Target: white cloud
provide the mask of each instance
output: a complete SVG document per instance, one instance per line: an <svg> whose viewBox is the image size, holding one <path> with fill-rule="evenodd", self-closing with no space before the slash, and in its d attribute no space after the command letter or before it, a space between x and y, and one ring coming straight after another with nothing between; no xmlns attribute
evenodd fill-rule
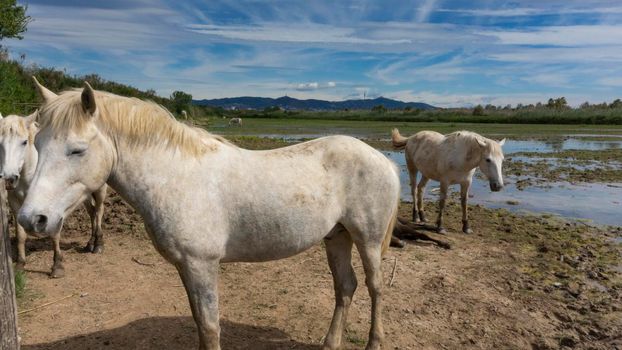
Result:
<svg viewBox="0 0 622 350"><path fill-rule="evenodd" d="M416 21L420 23L425 22L427 21L430 15L434 9L436 4L436 0L425 0L425 1L421 7L420 6L417 12Z"/></svg>
<svg viewBox="0 0 622 350"><path fill-rule="evenodd" d="M548 15L586 14L622 14L622 7L604 7L582 8L562 8L558 7L548 8L522 7L512 8L500 9L496 8L492 9L438 9L437 12L455 13L463 15L490 17L512 17L525 16Z"/></svg>
<svg viewBox="0 0 622 350"><path fill-rule="evenodd" d="M481 31L477 34L488 35L498 38L500 44L509 45L547 45L572 47L587 46L601 46L612 45L619 46L622 42L622 27L613 25L570 25L568 26L558 26L540 27L527 31Z"/></svg>
<svg viewBox="0 0 622 350"><path fill-rule="evenodd" d="M545 102L550 97L560 96L564 95L571 105L576 106L585 101L586 96L577 94L553 94L549 95L540 93L517 93L495 94L470 94L448 93L439 93L431 91L421 91L404 90L386 93L384 96L409 102L424 102L439 107L447 108L456 107L471 107L480 104L482 105L491 104L499 106L504 106L509 104L514 106L519 103L526 104L535 104L538 102Z"/></svg>
<svg viewBox="0 0 622 350"><path fill-rule="evenodd" d="M412 41L407 38L380 38L376 39L363 37L353 28L311 23L304 24L258 23L258 24L242 26L234 25L195 24L187 26L189 30L200 34L229 39L259 42L263 41L274 42L297 43L345 44L386 45L406 44Z"/></svg>
<svg viewBox="0 0 622 350"><path fill-rule="evenodd" d="M319 85L317 82L312 82L308 83L303 83L297 84L296 89L297 90L302 91L313 90L318 89Z"/></svg>

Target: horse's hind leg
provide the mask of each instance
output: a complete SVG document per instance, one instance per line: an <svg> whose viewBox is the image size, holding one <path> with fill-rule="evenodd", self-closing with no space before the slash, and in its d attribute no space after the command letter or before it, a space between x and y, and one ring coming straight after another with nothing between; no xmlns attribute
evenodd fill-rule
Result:
<svg viewBox="0 0 622 350"><path fill-rule="evenodd" d="M372 306L371 325L369 336L369 340L367 345L366 350L376 350L380 349L384 338L384 333L382 321L382 286L383 280L381 262L381 242L375 243L367 242L365 245L357 241L357 248L361 257L366 277L366 283L371 299Z"/></svg>
<svg viewBox="0 0 622 350"><path fill-rule="evenodd" d="M333 277L335 296L335 307L332 321L324 342L323 349L330 350L341 348L342 339L346 324L348 311L352 300L353 295L357 287L357 282L354 270L351 264L352 245L353 243L349 234L340 224L333 229L333 233L330 238L325 239L326 250L328 261Z"/></svg>
<svg viewBox="0 0 622 350"><path fill-rule="evenodd" d="M427 222L424 212L423 196L425 191L425 187L427 184L429 180L430 179L422 175L422 177L417 186L417 199L416 199L418 210L418 215L421 222Z"/></svg>
<svg viewBox="0 0 622 350"><path fill-rule="evenodd" d="M448 188L448 184L446 183L441 182L440 187L440 188L439 211L437 221L437 232L440 234L446 234L446 230L444 229L442 221L443 213L446 203L447 194Z"/></svg>
<svg viewBox="0 0 622 350"><path fill-rule="evenodd" d="M469 188L471 183L467 181L467 182L461 184L461 197L462 219L463 227L462 229L465 234L470 234L473 232L470 228L469 225L467 208L468 194Z"/></svg>
<svg viewBox="0 0 622 350"><path fill-rule="evenodd" d="M63 258L62 253L60 247L60 231L51 235L53 241L54 247L54 251L53 264L51 272L50 277L55 278L61 278L65 276L65 272L63 262Z"/></svg>
<svg viewBox="0 0 622 350"><path fill-rule="evenodd" d="M106 195L106 186L104 186L92 194L93 203L90 199L85 201L84 206L90 216L91 222L91 237L84 250L88 252L97 253L102 253L104 248L103 233L101 226L104 210L104 202Z"/></svg>
<svg viewBox="0 0 622 350"><path fill-rule="evenodd" d="M406 162L408 170L410 182L411 190L413 200L412 219L414 223L419 222L418 211L418 204L416 199L418 191L417 182L417 176L418 170L415 166L411 158L407 152L406 158Z"/></svg>
<svg viewBox="0 0 622 350"><path fill-rule="evenodd" d="M192 312L193 317L198 328L200 350L220 350L220 334L219 317L217 283L219 270L219 262L215 260L205 260L189 257L185 261L177 265L177 267L188 296Z"/></svg>

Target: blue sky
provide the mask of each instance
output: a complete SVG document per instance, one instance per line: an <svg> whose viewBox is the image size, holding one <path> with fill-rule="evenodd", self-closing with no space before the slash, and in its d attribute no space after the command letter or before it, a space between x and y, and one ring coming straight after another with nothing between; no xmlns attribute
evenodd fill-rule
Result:
<svg viewBox="0 0 622 350"><path fill-rule="evenodd" d="M126 0L91 1L69 0L33 0L28 2L28 14L34 18L24 39L5 41L14 55L26 54L27 62L64 69L73 74L97 73L103 77L145 89L154 88L160 95L167 96L174 90L183 90L198 98L249 96L316 98L334 100L382 96L408 101L421 101L444 107L492 103L498 105L546 101L550 97L565 96L571 104L608 101L622 96L622 3L617 1L521 0L506 2L484 0L360 1L220 0L200 1Z"/></svg>

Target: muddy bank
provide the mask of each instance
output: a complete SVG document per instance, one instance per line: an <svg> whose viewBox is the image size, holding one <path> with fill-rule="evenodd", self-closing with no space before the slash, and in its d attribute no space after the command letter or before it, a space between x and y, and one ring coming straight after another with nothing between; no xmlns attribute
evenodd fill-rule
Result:
<svg viewBox="0 0 622 350"><path fill-rule="evenodd" d="M446 219L452 249L446 250L427 243L410 243L403 249L390 249L384 260L386 349L465 349L524 348L547 349L573 348L584 349L612 349L622 346L621 273L621 246L613 240L621 235L620 228L596 228L577 223L568 223L545 217L516 215L504 210L490 210L475 205L471 211L473 235L461 235L459 210L456 200L449 203ZM36 311L20 315L20 330L24 349L185 349L197 347L197 337L184 291L175 269L163 260L153 248L137 215L115 194L108 199L104 222L106 249L103 255L83 254L78 250L88 239L89 221L82 209L67 221L63 241L67 278L50 280L47 275L51 261L50 243L44 238L28 242L27 287L29 296L19 305L22 310L65 297L70 297ZM236 263L222 265L219 281L223 347L231 349L316 349L329 326L334 301L332 280L322 247L318 246L292 258L261 264ZM359 281L348 323L345 349L361 349L367 337L370 305L360 261L355 253L354 267ZM403 202L399 215L408 218L411 207ZM434 204L427 205L430 217L434 216Z"/></svg>

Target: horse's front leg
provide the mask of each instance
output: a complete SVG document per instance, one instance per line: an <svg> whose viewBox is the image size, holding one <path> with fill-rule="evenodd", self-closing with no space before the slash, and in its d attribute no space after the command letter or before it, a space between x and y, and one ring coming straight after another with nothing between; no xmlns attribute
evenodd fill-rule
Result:
<svg viewBox="0 0 622 350"><path fill-rule="evenodd" d="M440 188L439 211L437 221L437 232L440 234L445 234L447 233L443 226L443 213L446 203L447 194L448 188L448 184L441 181Z"/></svg>
<svg viewBox="0 0 622 350"><path fill-rule="evenodd" d="M23 270L25 266L26 262L25 253L25 246L27 235L23 227L18 224L16 218L14 217L15 226L16 226L17 250L17 262L15 268L18 270Z"/></svg>
<svg viewBox="0 0 622 350"><path fill-rule="evenodd" d="M97 253L102 253L104 249L103 232L101 226L104 210L104 202L106 195L107 186L104 186L92 194L93 203L91 203L90 199L85 202L84 205L91 219L91 237L84 250L88 252Z"/></svg>
<svg viewBox="0 0 622 350"><path fill-rule="evenodd" d="M220 334L219 317L217 283L219 268L219 262L216 260L204 260L196 258L187 258L179 263L177 267L188 296L193 316L198 329L200 350L220 350Z"/></svg>
<svg viewBox="0 0 622 350"><path fill-rule="evenodd" d="M59 231L51 235L53 241L54 247L53 265L51 271L50 277L55 278L61 278L65 276L65 271L63 263L63 258L62 253L60 247L60 229Z"/></svg>
<svg viewBox="0 0 622 350"><path fill-rule="evenodd" d="M462 223L463 225L462 229L465 234L470 234L473 232L470 228L468 220L467 204L468 198L468 194L471 183L472 182L468 181L461 184L461 199L462 219Z"/></svg>

